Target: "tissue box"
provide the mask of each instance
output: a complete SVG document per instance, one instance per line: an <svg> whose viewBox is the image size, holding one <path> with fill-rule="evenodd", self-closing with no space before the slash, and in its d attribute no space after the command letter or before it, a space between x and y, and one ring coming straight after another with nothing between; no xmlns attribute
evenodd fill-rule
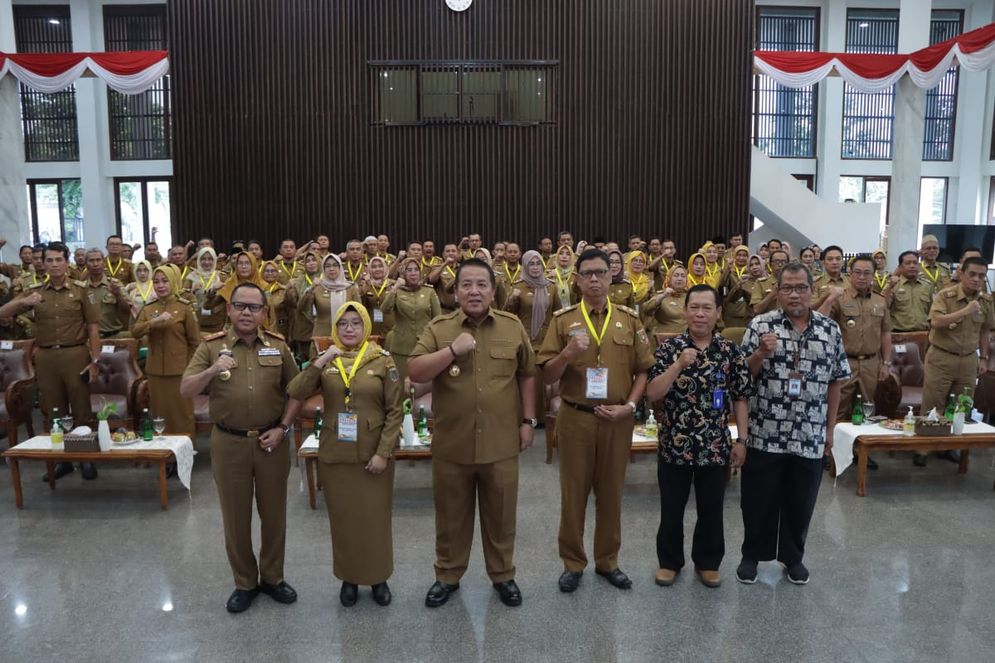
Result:
<svg viewBox="0 0 995 663"><path fill-rule="evenodd" d="M920 436L945 436L951 434L951 423L943 417L936 422L930 422L923 418L916 419L915 431L915 435Z"/></svg>
<svg viewBox="0 0 995 663"><path fill-rule="evenodd" d="M68 433L64 435L64 445L65 451L72 452L100 452L100 447L96 432L85 434L74 434Z"/></svg>

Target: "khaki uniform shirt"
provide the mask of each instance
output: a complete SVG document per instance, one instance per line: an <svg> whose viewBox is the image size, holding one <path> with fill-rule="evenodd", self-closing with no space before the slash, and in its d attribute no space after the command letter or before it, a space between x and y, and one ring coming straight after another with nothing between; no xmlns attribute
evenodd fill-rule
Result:
<svg viewBox="0 0 995 663"><path fill-rule="evenodd" d="M108 257L104 258L105 268L105 277L115 279L124 285L134 281L133 265L130 260L122 258L113 261Z"/></svg>
<svg viewBox="0 0 995 663"><path fill-rule="evenodd" d="M535 288L522 280L513 283L504 309L517 317L525 330L527 335L531 334ZM549 283L546 288L549 303L546 312L545 319L535 337L531 339L533 349L537 348L542 342L548 329L553 313L561 308L555 284ZM518 297L514 297L514 292L516 288L520 293Z"/></svg>
<svg viewBox="0 0 995 663"><path fill-rule="evenodd" d="M977 313L969 315L946 327L931 326L929 334L929 343L946 352L962 356L975 353L979 346L979 338L982 330L992 330L995 326L995 313L993 313L991 295L980 293L970 298L964 293L961 284L941 290L933 300L929 313L930 322L935 316L953 313L967 306L972 299L977 299L981 307Z"/></svg>
<svg viewBox="0 0 995 663"><path fill-rule="evenodd" d="M374 454L389 459L400 437L400 429L403 413L401 406L402 384L393 360L386 351L371 342L350 384L350 409L357 417L357 440L353 442L339 441L338 436L338 413L345 413L345 386L335 360L331 361L321 370L312 363L289 383L288 392L291 398L304 401L319 392L323 397L324 423L319 439L319 460L329 463L367 463ZM357 352L349 352L341 356L343 367L350 372Z"/></svg>
<svg viewBox="0 0 995 663"><path fill-rule="evenodd" d="M631 283L628 279L624 279L618 283L612 283L609 287L609 298L614 306L624 306L630 308L635 308L635 299L633 287Z"/></svg>
<svg viewBox="0 0 995 663"><path fill-rule="evenodd" d="M542 365L555 358L569 342L571 335L582 330L592 337L587 350L567 366L560 380L560 393L563 399L573 403L589 405L622 404L626 402L633 383L633 375L647 372L655 362L650 342L646 333L642 328L638 315L631 309L613 306L608 326L599 348L587 327L581 309L582 303L557 312L537 356L537 362ZM608 369L607 399L595 400L586 398L587 369L597 367L600 354L600 366ZM604 320L605 311L589 311L589 316L596 331L600 333Z"/></svg>
<svg viewBox="0 0 995 663"><path fill-rule="evenodd" d="M105 334L117 333L126 327L121 318L128 313L123 313L120 307L120 302L126 298L125 285L115 279L109 277L105 274L101 280L97 283L87 280L80 283L88 290L87 295L91 303L97 305L100 310L100 333ZM112 283L117 283L119 290L117 296L112 292L110 287Z"/></svg>
<svg viewBox="0 0 995 663"><path fill-rule="evenodd" d="M668 295L658 299L654 296L644 305L643 312L651 317L652 323L652 333L681 333L687 329L687 324L684 312L684 306L686 294L682 292Z"/></svg>
<svg viewBox="0 0 995 663"><path fill-rule="evenodd" d="M210 420L228 428L244 430L260 429L273 424L283 416L286 402L286 388L299 371L292 354L280 335L260 330L250 343L243 342L232 329L205 337L184 372L184 377L203 372L216 361L223 347L233 352L236 365L227 381L222 380L220 375L214 377L204 390L209 394Z"/></svg>
<svg viewBox="0 0 995 663"><path fill-rule="evenodd" d="M812 310L818 309L828 296L828 289L831 287L838 287L844 289L848 288L850 284L849 276L841 273L837 278L831 278L827 272L823 272L814 281L813 285ZM772 277L773 287L776 287L776 278Z"/></svg>
<svg viewBox="0 0 995 663"><path fill-rule="evenodd" d="M455 278L456 272L455 268L447 266L443 268L437 282L434 287L442 309L450 312L458 308L455 296Z"/></svg>
<svg viewBox="0 0 995 663"><path fill-rule="evenodd" d="M33 308L35 337L38 346L43 348L53 345L77 345L89 341L87 325L100 322L100 308L89 300L87 289L75 282L67 279L61 288L55 288L50 282L34 285L23 294L27 295L36 292L41 293L43 300Z"/></svg>
<svg viewBox="0 0 995 663"><path fill-rule="evenodd" d="M390 289L384 300L383 312L394 314L394 326L390 333L388 347L393 354L410 355L416 344L420 333L430 321L441 313L441 306L433 288L429 286L423 286L414 291Z"/></svg>
<svg viewBox="0 0 995 663"><path fill-rule="evenodd" d="M777 282L774 277L769 275L756 279L752 279L746 283L744 287L749 294L749 307L754 307L761 303L777 286ZM764 309L758 312L754 310L754 315L765 313L777 309L779 305L776 297L776 295Z"/></svg>
<svg viewBox="0 0 995 663"><path fill-rule="evenodd" d="M450 346L461 333L470 333L476 341L474 350L453 360L452 364L435 378L432 385L434 426L432 450L433 457L460 464L477 464L492 463L516 456L520 447L519 430L523 416L517 378L532 376L536 374L535 357L527 334L516 316L492 308L478 326L460 310L436 318L419 335L412 357L428 354Z"/></svg>
<svg viewBox="0 0 995 663"><path fill-rule="evenodd" d="M302 263L293 260L287 261L281 258L274 260L278 268L278 279L281 284L287 285L291 279L301 276L304 272L304 268Z"/></svg>
<svg viewBox="0 0 995 663"><path fill-rule="evenodd" d="M358 287L362 303L369 315L372 326L372 334L383 338L393 325L393 317L383 313L383 302L391 288L391 282L386 279L378 286L369 281L364 282ZM381 322L376 321L378 309Z"/></svg>
<svg viewBox="0 0 995 663"><path fill-rule="evenodd" d="M880 351L882 334L892 330L885 297L871 291L864 295L859 295L851 285L845 290L843 295L834 302L829 317L836 321L842 332L845 351L848 356L869 355L877 355Z"/></svg>
<svg viewBox="0 0 995 663"><path fill-rule="evenodd" d="M893 329L897 331L924 331L929 329L928 316L933 297L932 285L919 280L910 280L902 276L892 291L892 299L890 307L890 316Z"/></svg>
<svg viewBox="0 0 995 663"><path fill-rule="evenodd" d="M191 305L175 297L164 300L157 300L143 307L131 329L132 337L139 338L148 334L148 354L145 366L145 373L155 376L175 376L182 375L201 340L199 326ZM167 325L151 325L152 321L164 312L168 312L173 318Z"/></svg>
<svg viewBox="0 0 995 663"><path fill-rule="evenodd" d="M920 263L919 268L919 280L928 285L934 294L950 286L951 278L952 274L951 269L946 265L938 262L932 267L927 267L924 263Z"/></svg>

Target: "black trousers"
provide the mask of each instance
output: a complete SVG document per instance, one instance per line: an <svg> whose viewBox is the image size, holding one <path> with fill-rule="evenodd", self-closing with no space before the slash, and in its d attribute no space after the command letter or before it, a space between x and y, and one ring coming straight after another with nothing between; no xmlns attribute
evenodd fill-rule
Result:
<svg viewBox="0 0 995 663"><path fill-rule="evenodd" d="M802 562L808 529L816 502L823 472L821 459L809 459L788 453L780 454L749 449L742 471L741 488L741 503L745 533L742 552L744 558L756 561L778 560L788 566Z"/></svg>
<svg viewBox="0 0 995 663"><path fill-rule="evenodd" d="M684 546L684 515L692 483L695 491L697 517L693 538L691 557L696 567L702 570L718 570L724 554L723 504L726 479L726 466L684 466L658 461L658 479L661 507L661 520L657 535L657 554L660 568L679 570L685 565Z"/></svg>

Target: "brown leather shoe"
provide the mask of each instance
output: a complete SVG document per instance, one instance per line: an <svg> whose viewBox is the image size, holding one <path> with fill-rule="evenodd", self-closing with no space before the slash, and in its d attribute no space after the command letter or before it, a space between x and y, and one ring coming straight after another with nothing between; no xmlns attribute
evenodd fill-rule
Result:
<svg viewBox="0 0 995 663"><path fill-rule="evenodd" d="M655 579L656 584L660 586L671 586L676 580L678 572L674 570L665 568L661 568L656 572Z"/></svg>
<svg viewBox="0 0 995 663"><path fill-rule="evenodd" d="M720 573L716 570L704 570L696 568L695 571L702 583L706 586L712 588L718 588L721 584L721 578Z"/></svg>

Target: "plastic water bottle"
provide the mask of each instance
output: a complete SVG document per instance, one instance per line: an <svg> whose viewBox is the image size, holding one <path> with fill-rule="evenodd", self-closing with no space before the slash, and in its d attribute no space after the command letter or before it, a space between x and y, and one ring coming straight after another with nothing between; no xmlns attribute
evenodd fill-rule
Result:
<svg viewBox="0 0 995 663"><path fill-rule="evenodd" d="M52 424L50 434L51 444L53 448L62 448L64 445L64 433L58 409L53 407L52 414Z"/></svg>
<svg viewBox="0 0 995 663"><path fill-rule="evenodd" d="M658 432L658 425L652 409L649 409L647 418L644 425L645 427L645 436L651 438L657 438Z"/></svg>
<svg viewBox="0 0 995 663"><path fill-rule="evenodd" d="M908 406L908 412L903 421L902 432L904 436L913 436L915 433L915 418L912 406Z"/></svg>

